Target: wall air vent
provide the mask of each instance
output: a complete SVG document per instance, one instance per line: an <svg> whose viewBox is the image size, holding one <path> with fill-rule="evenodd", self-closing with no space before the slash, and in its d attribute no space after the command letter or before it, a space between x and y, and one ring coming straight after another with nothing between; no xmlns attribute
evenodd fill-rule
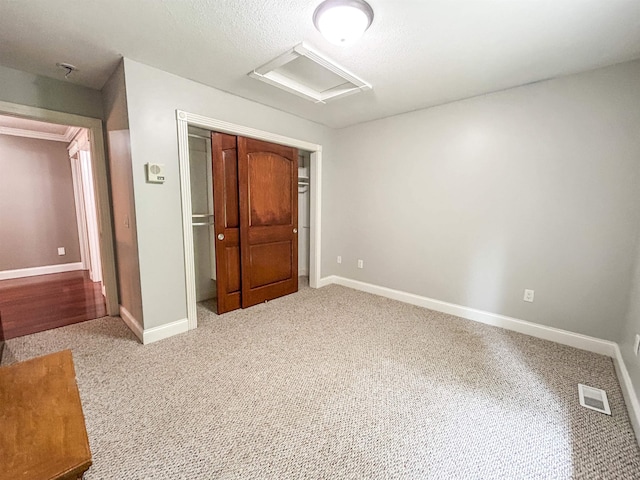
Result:
<svg viewBox="0 0 640 480"><path fill-rule="evenodd" d="M583 407L590 409L609 415L611 414L606 392L603 390L581 384L578 384L579 397L580 403Z"/></svg>
<svg viewBox="0 0 640 480"><path fill-rule="evenodd" d="M372 89L370 84L357 77L302 43L275 59L249 73L251 77L262 81L317 103L321 103L355 93Z"/></svg>

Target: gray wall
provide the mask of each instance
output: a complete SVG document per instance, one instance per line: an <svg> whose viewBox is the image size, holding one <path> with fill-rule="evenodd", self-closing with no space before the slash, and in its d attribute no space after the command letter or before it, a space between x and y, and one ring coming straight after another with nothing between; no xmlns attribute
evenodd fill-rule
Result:
<svg viewBox="0 0 640 480"><path fill-rule="evenodd" d="M70 160L65 143L4 135L0 135L0 216L0 271L81 262ZM58 256L57 247L65 247L66 255Z"/></svg>
<svg viewBox="0 0 640 480"><path fill-rule="evenodd" d="M142 303L135 210L132 173L132 164L130 148L130 137L125 86L124 66L121 62L103 88L106 137L109 162L111 198L112 198L116 264L120 304L141 324L143 323Z"/></svg>
<svg viewBox="0 0 640 480"><path fill-rule="evenodd" d="M182 110L311 142L325 145L324 158L331 157L330 130L320 125L300 118L159 70L125 58L124 62L131 134L131 150L133 162L133 172L144 318L144 328L150 328L186 318L187 312L186 304L185 281L177 139L176 109ZM165 164L167 181L163 184L146 184L144 164L148 162Z"/></svg>
<svg viewBox="0 0 640 480"><path fill-rule="evenodd" d="M640 357L635 356L633 349L635 337L636 334L640 334L640 237L634 259L634 272L626 318L622 332L618 341L625 364L633 383L636 395L640 400Z"/></svg>
<svg viewBox="0 0 640 480"><path fill-rule="evenodd" d="M610 340L617 340L626 311L636 236L640 222L640 61L570 76L342 129L336 135L335 154L325 166L323 226L327 240L323 246L323 274L332 274ZM535 303L525 303L522 299L524 288L535 289ZM356 269L357 259L364 259L364 270ZM343 264L336 264L336 255L342 255Z"/></svg>
<svg viewBox="0 0 640 480"><path fill-rule="evenodd" d="M99 91L76 85L66 81L62 81L0 66L0 100L13 103L80 115L96 118L102 118L103 114L102 105L102 98Z"/></svg>

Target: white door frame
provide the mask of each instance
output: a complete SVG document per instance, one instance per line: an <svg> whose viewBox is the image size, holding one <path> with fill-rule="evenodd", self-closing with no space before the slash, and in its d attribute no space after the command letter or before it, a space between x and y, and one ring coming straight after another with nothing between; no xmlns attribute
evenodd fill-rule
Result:
<svg viewBox="0 0 640 480"><path fill-rule="evenodd" d="M322 145L312 143L203 116L183 111L177 109L176 114L178 130L178 140L184 247L185 254L184 258L187 304L187 313L189 329L197 328L195 270L193 240L188 133L188 126L191 125L213 131L257 139L305 150L311 152L310 173L310 249L309 280L311 288L318 288L320 284L321 244L321 185L322 163Z"/></svg>
<svg viewBox="0 0 640 480"><path fill-rule="evenodd" d="M83 187L81 177L79 154L77 151L73 154L69 150L74 192L74 200L76 209L77 225L80 247L82 270L89 270L90 266L90 259L88 243L88 237L85 208L84 203Z"/></svg>
<svg viewBox="0 0 640 480"><path fill-rule="evenodd" d="M23 105L0 101L0 114L8 114L51 123L87 128L90 132L91 156L94 187L96 194L96 204L98 212L98 222L100 230L100 252L103 271L103 284L105 291L106 305L108 316L119 316L119 308L112 228L112 214L109 199L109 192L102 120L95 118Z"/></svg>
<svg viewBox="0 0 640 480"><path fill-rule="evenodd" d="M80 244L81 258L84 270L89 270L90 277L93 282L102 282L102 271L100 257L100 245L98 220L97 216L96 199L93 180L94 176L91 161L91 148L88 131L82 128L68 147L72 169L73 184Z"/></svg>

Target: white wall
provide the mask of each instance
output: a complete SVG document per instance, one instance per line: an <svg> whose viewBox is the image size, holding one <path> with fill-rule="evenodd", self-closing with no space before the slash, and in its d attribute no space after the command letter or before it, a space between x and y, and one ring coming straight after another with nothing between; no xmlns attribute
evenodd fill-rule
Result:
<svg viewBox="0 0 640 480"><path fill-rule="evenodd" d="M176 109L182 110L311 142L328 145L330 130L317 124L136 62L124 59L129 118L140 266L145 329L184 319L187 315L178 159ZM167 181L163 184L146 184L144 166L148 161L165 164ZM324 158L332 154L327 147Z"/></svg>
<svg viewBox="0 0 640 480"><path fill-rule="evenodd" d="M342 129L336 133L335 155L324 164L323 275L334 274L395 289L610 340L617 340L626 310L636 235L640 219L640 64L638 61L557 79ZM536 289L535 303L525 303L522 299L524 288ZM365 269L356 269L357 259L364 259ZM336 254L344 257L342 265L336 265Z"/></svg>

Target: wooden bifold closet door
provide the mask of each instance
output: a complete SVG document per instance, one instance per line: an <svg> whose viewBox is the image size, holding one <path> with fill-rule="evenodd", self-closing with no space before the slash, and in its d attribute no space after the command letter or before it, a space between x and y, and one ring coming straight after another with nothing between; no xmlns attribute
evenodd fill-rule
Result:
<svg viewBox="0 0 640 480"><path fill-rule="evenodd" d="M298 291L298 274L297 149L252 139L217 133L212 133L212 148L217 287L219 314L239 308L244 308Z"/></svg>
<svg viewBox="0 0 640 480"><path fill-rule="evenodd" d="M237 137L214 132L211 136L212 140L212 159L215 239L210 240L215 242L217 302L217 313L220 314L240 308L241 304L240 232L238 181Z"/></svg>

